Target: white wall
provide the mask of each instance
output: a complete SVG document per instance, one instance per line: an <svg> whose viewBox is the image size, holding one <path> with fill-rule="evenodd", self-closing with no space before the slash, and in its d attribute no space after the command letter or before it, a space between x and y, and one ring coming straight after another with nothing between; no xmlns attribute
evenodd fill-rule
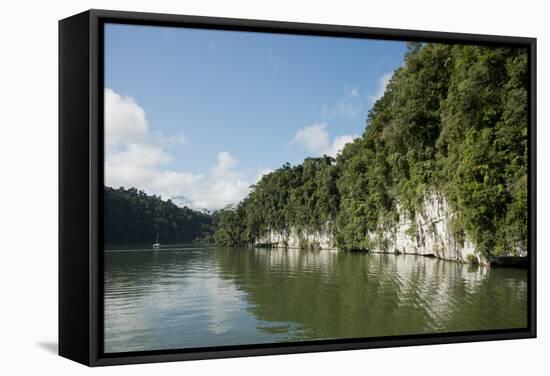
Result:
<svg viewBox="0 0 550 376"><path fill-rule="evenodd" d="M0 373L5 375L42 373L64 375L96 374L145 375L152 373L172 374L273 375L310 374L333 375L348 371L379 375L408 374L436 375L493 374L506 375L541 374L543 367L547 369L549 352L548 295L550 283L548 226L549 188L550 142L547 111L542 105L549 102L548 89L549 45L548 10L544 9L544 1L497 1L464 0L449 2L434 0L332 1L324 3L320 1L278 0L259 1L233 0L229 1L197 0L173 1L157 0L35 1L3 1L0 40L0 90L1 96L0 119L0 231L1 236L0 257ZM54 355L52 349L57 339L57 20L92 7L99 8L310 22L539 37L538 105L539 109L539 196L538 201L539 227L539 339L528 340L355 351L164 364L89 369Z"/></svg>

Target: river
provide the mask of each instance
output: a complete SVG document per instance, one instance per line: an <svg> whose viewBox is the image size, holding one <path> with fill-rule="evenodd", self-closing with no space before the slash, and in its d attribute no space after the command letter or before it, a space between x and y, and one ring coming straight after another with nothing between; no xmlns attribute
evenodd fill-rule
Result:
<svg viewBox="0 0 550 376"><path fill-rule="evenodd" d="M237 248L220 248L210 245L187 244L163 247L159 251L137 246L129 246L106 250L104 260L104 349L106 353L134 351L173 349L327 339L369 337L527 327L527 269L477 267L415 255L372 254L348 252Z"/></svg>

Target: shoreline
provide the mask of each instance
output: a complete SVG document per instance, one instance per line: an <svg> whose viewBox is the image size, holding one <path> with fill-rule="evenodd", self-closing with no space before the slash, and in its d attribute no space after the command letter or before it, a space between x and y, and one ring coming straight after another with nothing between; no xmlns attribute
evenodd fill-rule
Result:
<svg viewBox="0 0 550 376"><path fill-rule="evenodd" d="M344 250L340 248L332 247L308 247L284 246L262 243L260 244L249 244L242 247L245 248L271 249L282 250L292 250L318 252L340 252L363 253L381 254L398 256L403 255L419 256L468 265L476 265L488 267L496 266L497 267L508 267L525 269L529 268L529 256L498 256L489 261L473 263L459 259L446 258L439 256L434 253L402 252L393 252L362 249L352 250ZM158 251L159 249L153 249L144 244L111 244L102 250L105 252L125 252ZM184 244L196 246L205 245L213 247L218 246L213 242L191 242L182 244L175 243L167 244L160 249L166 250L174 250ZM227 247L219 246L225 248L240 248L238 247ZM135 249L137 245L139 248Z"/></svg>
<svg viewBox="0 0 550 376"><path fill-rule="evenodd" d="M473 263L458 259L445 258L438 256L434 253L428 254L413 252L393 252L370 250L349 250L347 251L339 248L327 247L314 248L308 247L303 247L281 246L265 244L252 244L245 247L251 248L270 249L293 250L316 251L347 252L367 253L393 255L412 255L438 259L439 260L455 262L467 265L476 265L490 267L494 266L501 267L529 268L529 256L497 256L493 259L483 261L479 259L477 263Z"/></svg>

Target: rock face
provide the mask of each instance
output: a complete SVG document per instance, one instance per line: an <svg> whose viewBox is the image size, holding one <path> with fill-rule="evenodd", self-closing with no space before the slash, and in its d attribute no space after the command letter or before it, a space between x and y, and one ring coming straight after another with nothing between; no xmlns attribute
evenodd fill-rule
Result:
<svg viewBox="0 0 550 376"><path fill-rule="evenodd" d="M385 226L381 224L379 231L365 234L374 246L368 251L380 253L394 253L415 254L462 262L468 262L474 257L480 263L484 264L488 262L477 252L473 243L466 236L459 240L453 233L451 223L453 215L447 199L441 193L432 193L425 196L422 209L417 211L412 220L401 206L397 204L397 211L399 218L397 224ZM281 232L270 231L255 242L255 246L266 246L280 248L338 249L330 229L330 223L322 231L310 232L300 232L293 229ZM527 256L527 251L518 246L514 251L516 256L523 257Z"/></svg>
<svg viewBox="0 0 550 376"><path fill-rule="evenodd" d="M397 208L399 219L398 223L387 230L376 233L368 233L367 236L376 246L370 251L377 252L402 253L416 254L428 256L434 256L442 259L466 262L469 258L474 257L481 261L473 243L466 237L461 240L456 238L453 234L451 227L452 214L447 199L439 194L425 195L422 210L417 210L414 219L410 219L398 203Z"/></svg>
<svg viewBox="0 0 550 376"><path fill-rule="evenodd" d="M337 249L334 239L330 230L330 225L328 224L320 231L309 232L303 231L297 231L296 229L292 228L286 231L282 231L278 232L274 231L270 231L266 234L256 240L255 245L258 246L265 246L277 248L294 248L317 249Z"/></svg>

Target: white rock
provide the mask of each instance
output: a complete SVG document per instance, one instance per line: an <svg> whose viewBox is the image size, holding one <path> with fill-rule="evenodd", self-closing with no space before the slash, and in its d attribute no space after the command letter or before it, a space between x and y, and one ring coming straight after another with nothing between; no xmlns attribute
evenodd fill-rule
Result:
<svg viewBox="0 0 550 376"><path fill-rule="evenodd" d="M451 226L452 215L447 198L439 194L430 194L425 196L421 210L416 211L414 219L411 220L400 204L396 205L399 218L399 222L388 231L383 232L381 237L375 233L368 233L367 237L377 246L370 251L380 252L416 254L428 256L432 255L442 259L466 262L470 255L480 259L473 244L466 235L462 241L454 237Z"/></svg>
<svg viewBox="0 0 550 376"><path fill-rule="evenodd" d="M386 225L381 222L379 231L367 233L366 236L374 245L370 252L415 254L427 256L433 256L443 259L464 262L468 261L469 256L473 256L482 264L487 262L476 250L474 245L466 234L459 240L453 233L451 225L453 215L446 197L439 193L425 194L422 209L416 211L414 219L410 219L402 205L396 204L399 220L396 225ZM321 231L300 232L293 228L279 232L271 230L256 240L255 245L268 245L275 248L298 248L337 249L335 240L332 235L331 224L327 223ZM516 256L527 256L527 250L518 245L515 250Z"/></svg>
<svg viewBox="0 0 550 376"><path fill-rule="evenodd" d="M269 245L275 248L305 248L328 249L337 249L331 232L330 225L327 223L321 231L303 231L301 232L294 228L291 228L286 231L275 231L271 230L256 240L255 245Z"/></svg>

